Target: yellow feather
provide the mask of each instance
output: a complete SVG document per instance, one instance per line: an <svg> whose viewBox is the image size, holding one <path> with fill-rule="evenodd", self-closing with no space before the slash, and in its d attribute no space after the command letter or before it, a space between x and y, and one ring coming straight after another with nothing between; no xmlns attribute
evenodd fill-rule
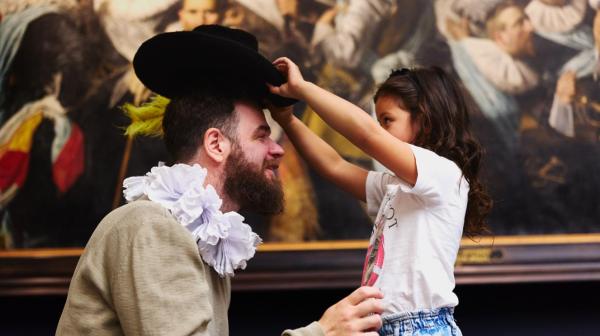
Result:
<svg viewBox="0 0 600 336"><path fill-rule="evenodd" d="M124 112L131 120L131 124L126 128L125 135L134 137L140 135L159 137L163 137L162 121L166 108L170 101L168 98L158 95L152 97L150 101L140 106L135 106L132 104L127 103L121 107L124 111Z"/></svg>

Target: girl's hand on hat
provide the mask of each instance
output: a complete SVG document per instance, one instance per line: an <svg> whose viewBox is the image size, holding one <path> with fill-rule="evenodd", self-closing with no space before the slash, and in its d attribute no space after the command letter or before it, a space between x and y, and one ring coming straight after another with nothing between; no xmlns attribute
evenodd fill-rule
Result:
<svg viewBox="0 0 600 336"><path fill-rule="evenodd" d="M293 116L293 106L279 107L267 102L266 105L267 108L270 112L272 117L279 125L283 127L290 122Z"/></svg>
<svg viewBox="0 0 600 336"><path fill-rule="evenodd" d="M279 86L275 86L267 84L271 93L290 98L302 99L304 89L308 83L304 79L297 65L288 58L286 57L281 57L273 62L274 66L287 78L287 82Z"/></svg>

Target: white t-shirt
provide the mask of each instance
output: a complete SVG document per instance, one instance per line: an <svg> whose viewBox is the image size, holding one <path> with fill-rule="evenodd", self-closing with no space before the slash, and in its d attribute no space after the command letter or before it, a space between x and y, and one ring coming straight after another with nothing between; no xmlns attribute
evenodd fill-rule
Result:
<svg viewBox="0 0 600 336"><path fill-rule="evenodd" d="M374 227L363 273L363 285L370 285L380 288L384 294L384 315L445 307L455 307L458 303L458 297L452 292L455 286L454 265L460 244L468 198L469 186L460 169L455 163L426 149L411 145L416 161L418 176L413 188L390 172L369 172L366 183L367 210L370 216L375 216Z"/></svg>

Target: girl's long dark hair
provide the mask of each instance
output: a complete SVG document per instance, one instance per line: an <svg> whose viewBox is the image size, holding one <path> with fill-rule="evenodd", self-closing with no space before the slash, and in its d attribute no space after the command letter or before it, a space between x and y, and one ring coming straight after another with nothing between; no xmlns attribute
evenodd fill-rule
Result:
<svg viewBox="0 0 600 336"><path fill-rule="evenodd" d="M404 108L410 112L411 118L420 125L420 129L414 141L415 145L428 149L456 163L469 183L470 187L464 227L464 234L471 238L488 232L485 219L492 206L492 200L479 178L480 166L484 151L471 132L469 116L474 112L475 107L472 101L468 100L466 94L456 81L448 75L439 67L428 67L430 68L404 69L394 71L386 81L380 86L375 95L374 100L384 96L388 97L399 98Z"/></svg>

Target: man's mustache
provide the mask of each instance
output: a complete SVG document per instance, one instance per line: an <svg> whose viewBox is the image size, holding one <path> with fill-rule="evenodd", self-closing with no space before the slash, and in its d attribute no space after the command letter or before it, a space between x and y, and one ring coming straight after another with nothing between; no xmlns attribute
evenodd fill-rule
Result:
<svg viewBox="0 0 600 336"><path fill-rule="evenodd" d="M264 161L263 166L263 170L268 169L278 169L280 165L280 160L278 159L274 159L276 160L268 160Z"/></svg>

